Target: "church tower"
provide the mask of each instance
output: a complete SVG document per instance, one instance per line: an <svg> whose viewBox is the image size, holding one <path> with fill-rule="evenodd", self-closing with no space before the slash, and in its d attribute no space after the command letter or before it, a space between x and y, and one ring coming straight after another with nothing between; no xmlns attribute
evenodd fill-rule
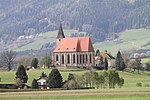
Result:
<svg viewBox="0 0 150 100"><path fill-rule="evenodd" d="M64 39L65 37L63 30L61 23L60 26L57 37L57 43L59 43L63 37Z"/></svg>

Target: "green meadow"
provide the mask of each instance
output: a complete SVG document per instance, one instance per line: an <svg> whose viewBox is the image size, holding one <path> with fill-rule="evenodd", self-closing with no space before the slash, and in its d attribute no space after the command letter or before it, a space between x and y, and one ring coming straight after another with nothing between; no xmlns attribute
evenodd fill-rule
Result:
<svg viewBox="0 0 150 100"><path fill-rule="evenodd" d="M140 72L139 74L135 72L135 73L128 72L122 71L124 72L119 72L119 75L124 78L125 82L124 86L121 88L117 87L113 89L106 88L104 89L98 89L80 90L64 90L46 91L41 91L23 92L6 92L0 93L0 100L92 100L90 99L99 100L139 100L149 100L150 96L149 94L114 94L112 93L119 92L150 92L150 87L145 87L144 84L150 84L150 72L144 71L146 72ZM50 73L51 69L34 69L27 72L29 78L27 84L30 85L31 85L31 83L34 78L38 79L42 72L44 72L48 75ZM1 80L0 84L5 83L14 83L15 76L15 72L17 71L3 72L1 70L0 74ZM72 73L80 75L87 71L79 69L59 69L59 70L63 77L63 80L67 79L68 74L71 73ZM82 95L67 95L61 96L62 94L75 93L94 93L98 93L101 92L105 94L89 95L88 94ZM143 86L141 87L137 87L136 84L137 82L141 82ZM60 96L49 96L49 94L55 94L59 95L60 93ZM16 96L19 94L28 95L26 96ZM35 96L38 95L44 95L47 94L46 96ZM106 93L110 92L113 94L108 94ZM14 95L12 96L6 96L4 95ZM102 71L96 71L99 73ZM31 93L32 95L32 96L30 95Z"/></svg>
<svg viewBox="0 0 150 100"><path fill-rule="evenodd" d="M17 47L14 49L17 51L23 51L32 49L37 50L39 50L42 46L43 45L47 43L56 41L56 39L58 31L50 31L52 32L41 33L41 36L37 37L32 40L32 42L26 44L24 43L28 40L23 40L19 42L15 42L14 41L13 46ZM70 35L72 33L78 33L78 31L76 30L64 30L65 35L68 37L68 35ZM21 46L17 46L20 45L22 43L24 45Z"/></svg>
<svg viewBox="0 0 150 100"><path fill-rule="evenodd" d="M117 51L120 50L125 51L123 50L128 50L128 51L132 50L145 49L150 49L149 40L150 42L149 36L150 38L150 30L142 29L134 29L132 30L127 30L121 33L119 33L120 35L118 41L112 41L106 42L108 41L102 42L98 42L93 44L94 47L96 51L96 49L100 49L100 51L108 50L110 52L115 56ZM42 33L42 35L33 39L32 41L26 44L27 40L25 41L23 40L18 42L14 42L12 46L13 47L14 47L16 51L21 51L33 49L36 50L40 49L45 43L47 43L51 42L56 41L56 38L58 31L49 31L51 32ZM67 37L72 33L78 33L78 31L76 30L64 30L65 36Z"/></svg>
<svg viewBox="0 0 150 100"><path fill-rule="evenodd" d="M149 100L150 96L150 95L142 94L144 95L140 94L142 95L96 95L86 96L88 95L82 96L69 96L55 97L51 96L50 98L50 96L40 97L33 97L35 96L29 97L16 97L18 96L14 97L9 98L11 97L0 97L1 100Z"/></svg>
<svg viewBox="0 0 150 100"><path fill-rule="evenodd" d="M124 88L134 88L136 87L136 83L140 82L144 85L145 84L150 84L150 72L144 71L146 72L142 72L142 70L139 74L135 72L136 73L134 73L123 71L124 72L119 72L120 76L124 78L125 82L123 89ZM39 78L42 72L45 72L48 76L49 74L51 70L52 69L32 69L34 70L27 71L28 77L28 83L26 84L31 85L32 81L34 78L37 79ZM0 74L1 80L0 84L5 83L14 83L15 79L15 75L16 71L4 72L1 71ZM59 69L61 74L63 78L63 80L66 80L69 73L73 73L79 75L81 75L86 72L85 70L75 69ZM102 71L96 71L99 73Z"/></svg>
<svg viewBox="0 0 150 100"><path fill-rule="evenodd" d="M119 39L116 41L108 41L95 43L94 46L95 50L98 49L100 49L100 51L108 50L110 52L115 56L118 50L125 51L135 50L144 49L150 49L150 45L149 44L150 40L149 36L150 38L150 30L142 29L135 29L131 30L127 30L121 33L120 34Z"/></svg>

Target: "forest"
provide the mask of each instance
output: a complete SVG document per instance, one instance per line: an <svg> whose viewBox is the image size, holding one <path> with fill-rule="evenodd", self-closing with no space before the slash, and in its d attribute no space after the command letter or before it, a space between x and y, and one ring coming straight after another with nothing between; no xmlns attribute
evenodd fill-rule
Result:
<svg viewBox="0 0 150 100"><path fill-rule="evenodd" d="M78 29L76 30L87 32L87 36L90 36L94 42L97 42L104 41L106 37L110 34L115 34L123 31L127 29L135 29L144 28L149 29L150 27L150 0L1 0L0 3L0 42L6 43L10 43L15 40L18 36L23 35L30 35L47 32L49 31L58 30L60 22L62 24L64 29Z"/></svg>

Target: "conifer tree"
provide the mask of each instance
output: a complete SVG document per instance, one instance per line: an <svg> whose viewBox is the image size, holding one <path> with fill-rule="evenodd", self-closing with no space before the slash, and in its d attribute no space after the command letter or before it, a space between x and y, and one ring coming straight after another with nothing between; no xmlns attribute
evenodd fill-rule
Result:
<svg viewBox="0 0 150 100"><path fill-rule="evenodd" d="M38 59L37 58L33 58L31 64L32 67L37 68L38 66Z"/></svg>
<svg viewBox="0 0 150 100"><path fill-rule="evenodd" d="M31 86L32 89L38 89L38 84L36 79L33 79Z"/></svg>
<svg viewBox="0 0 150 100"><path fill-rule="evenodd" d="M62 84L63 80L61 75L58 69L57 68L53 68L55 69L52 69L51 73L49 74L48 81L48 86L51 88L61 88L62 86Z"/></svg>
<svg viewBox="0 0 150 100"><path fill-rule="evenodd" d="M100 56L100 52L98 48L96 51L96 55L95 53L96 56Z"/></svg>
<svg viewBox="0 0 150 100"><path fill-rule="evenodd" d="M124 59L123 59L120 51L118 51L116 59L116 69L121 71L122 70L126 69L125 68L125 66Z"/></svg>
<svg viewBox="0 0 150 100"><path fill-rule="evenodd" d="M105 68L103 69L108 70L108 61L106 57L104 61L104 66Z"/></svg>
<svg viewBox="0 0 150 100"><path fill-rule="evenodd" d="M27 73L26 75L26 70L23 65L20 65L17 70L16 75L16 79L20 78L19 79L23 82L21 83L27 83L28 77Z"/></svg>

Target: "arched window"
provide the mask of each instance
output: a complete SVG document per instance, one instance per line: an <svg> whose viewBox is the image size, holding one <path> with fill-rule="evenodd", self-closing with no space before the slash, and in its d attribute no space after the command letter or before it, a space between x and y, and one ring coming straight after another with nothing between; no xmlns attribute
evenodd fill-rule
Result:
<svg viewBox="0 0 150 100"><path fill-rule="evenodd" d="M62 64L64 64L64 55L62 53Z"/></svg>
<svg viewBox="0 0 150 100"><path fill-rule="evenodd" d="M70 55L68 53L67 57L67 61L69 65L70 63Z"/></svg>
<svg viewBox="0 0 150 100"><path fill-rule="evenodd" d="M79 62L79 57L77 53L77 65Z"/></svg>
<svg viewBox="0 0 150 100"><path fill-rule="evenodd" d="M88 58L87 54L85 55L86 63L88 62Z"/></svg>
<svg viewBox="0 0 150 100"><path fill-rule="evenodd" d="M83 65L85 62L85 55L83 53Z"/></svg>
<svg viewBox="0 0 150 100"><path fill-rule="evenodd" d="M73 64L75 64L75 54L73 54Z"/></svg>
<svg viewBox="0 0 150 100"><path fill-rule="evenodd" d="M60 60L58 59L58 55L56 55L56 61Z"/></svg>
<svg viewBox="0 0 150 100"><path fill-rule="evenodd" d="M82 62L82 55L80 53L80 65Z"/></svg>
<svg viewBox="0 0 150 100"><path fill-rule="evenodd" d="M92 55L90 53L90 63L92 63Z"/></svg>

